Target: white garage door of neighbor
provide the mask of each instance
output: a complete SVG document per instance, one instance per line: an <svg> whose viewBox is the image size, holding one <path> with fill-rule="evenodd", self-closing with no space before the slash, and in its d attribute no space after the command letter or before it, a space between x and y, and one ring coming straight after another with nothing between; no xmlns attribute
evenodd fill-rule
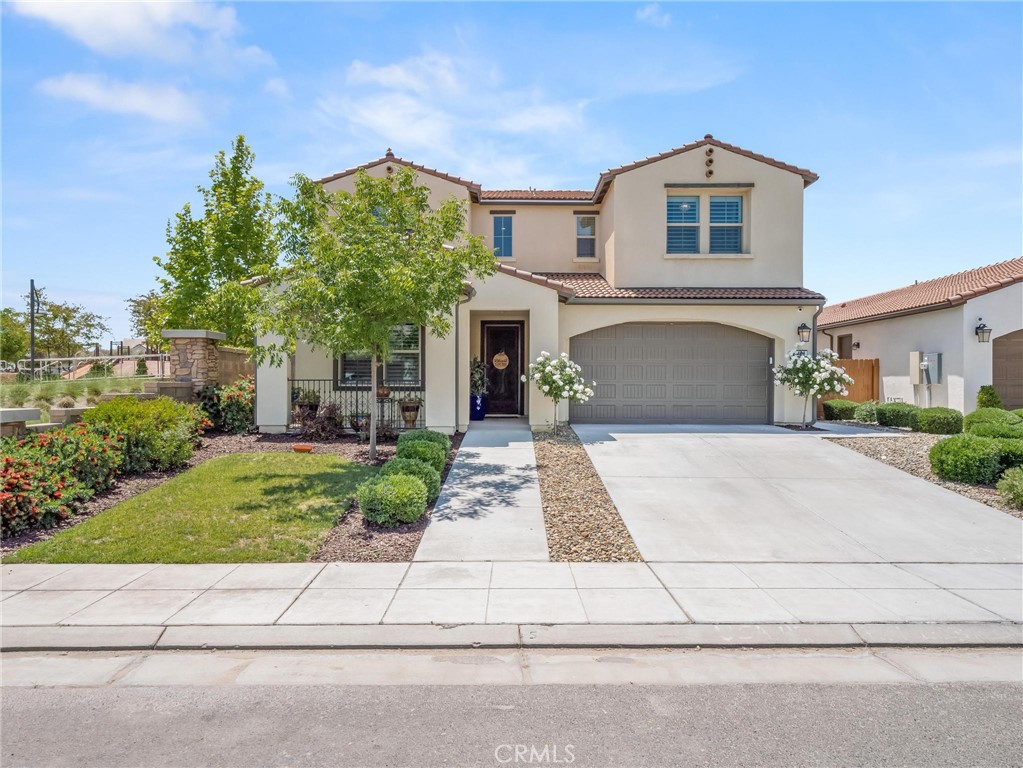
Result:
<svg viewBox="0 0 1023 768"><path fill-rule="evenodd" d="M627 323L598 329L570 339L570 357L582 366L585 378L596 382L595 396L586 403L570 405L570 419L578 423L762 424L771 422L773 340L749 331L714 323Z"/></svg>

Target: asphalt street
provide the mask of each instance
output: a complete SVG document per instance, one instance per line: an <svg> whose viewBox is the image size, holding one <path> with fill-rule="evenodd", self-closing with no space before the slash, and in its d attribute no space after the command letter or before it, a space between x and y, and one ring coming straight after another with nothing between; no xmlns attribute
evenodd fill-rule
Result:
<svg viewBox="0 0 1023 768"><path fill-rule="evenodd" d="M292 766L472 766L533 765L617 766L968 766L1017 766L1023 764L1023 687L1006 683L898 684L663 685L433 686L206 686L3 688L1 761L4 766L147 767L154 766Z"/></svg>

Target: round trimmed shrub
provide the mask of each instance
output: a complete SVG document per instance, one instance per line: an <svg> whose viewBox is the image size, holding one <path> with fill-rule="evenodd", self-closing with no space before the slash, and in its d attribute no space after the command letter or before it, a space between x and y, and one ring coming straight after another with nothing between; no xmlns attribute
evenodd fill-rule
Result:
<svg viewBox="0 0 1023 768"><path fill-rule="evenodd" d="M441 446L446 454L451 450L451 441L448 436L432 430L424 429L416 429L402 433L398 439L398 446L412 442L421 441L430 442Z"/></svg>
<svg viewBox="0 0 1023 768"><path fill-rule="evenodd" d="M878 404L876 411L878 424L883 426L898 427L904 427L908 428L912 426L913 414L920 409L913 404L897 402Z"/></svg>
<svg viewBox="0 0 1023 768"><path fill-rule="evenodd" d="M1002 438L1023 439L1023 424L1011 424L996 422L981 422L975 424L970 428L969 433L982 437Z"/></svg>
<svg viewBox="0 0 1023 768"><path fill-rule="evenodd" d="M1003 409L1004 405L998 393L992 385L984 385L979 388L977 399L977 408L992 408Z"/></svg>
<svg viewBox="0 0 1023 768"><path fill-rule="evenodd" d="M942 407L932 407L913 412L911 424L913 431L931 434L941 434L952 435L961 433L963 425L963 415L958 410Z"/></svg>
<svg viewBox="0 0 1023 768"><path fill-rule="evenodd" d="M425 462L439 473L443 470L446 462L447 454L443 447L433 442L419 440L403 443L399 442L396 452L398 458L416 459Z"/></svg>
<svg viewBox="0 0 1023 768"><path fill-rule="evenodd" d="M427 463L418 459L404 458L396 458L386 463L379 473L383 476L398 475L406 475L419 478L427 489L428 501L433 501L439 496L441 484L440 473Z"/></svg>
<svg viewBox="0 0 1023 768"><path fill-rule="evenodd" d="M1021 409L1016 409L1008 412L1017 416L1023 421L1023 408L1019 408Z"/></svg>
<svg viewBox="0 0 1023 768"><path fill-rule="evenodd" d="M826 420L852 420L859 404L852 401L841 399L824 400L822 404L824 415Z"/></svg>
<svg viewBox="0 0 1023 768"><path fill-rule="evenodd" d="M369 521L385 527L394 527L404 523L416 522L425 512L427 504L427 488L419 478L404 474L393 474L386 476L379 476L359 486L356 493L362 515Z"/></svg>
<svg viewBox="0 0 1023 768"><path fill-rule="evenodd" d="M1023 467L1014 467L1005 471L997 484L997 489L1002 498L1009 504L1023 510Z"/></svg>
<svg viewBox="0 0 1023 768"><path fill-rule="evenodd" d="M942 479L972 484L992 484L1001 472L1001 449L997 440L962 434L943 439L932 447L929 454L931 469Z"/></svg>
<svg viewBox="0 0 1023 768"><path fill-rule="evenodd" d="M1014 425L1023 423L1023 418L1012 412L999 408L988 408L979 408L966 416L964 419L964 427L966 431L971 432L974 426L983 423L990 423L1006 425Z"/></svg>
<svg viewBox="0 0 1023 768"><path fill-rule="evenodd" d="M877 413L878 401L866 401L858 406L855 411L853 417L857 422L866 423L877 423Z"/></svg>
<svg viewBox="0 0 1023 768"><path fill-rule="evenodd" d="M1000 461L1002 468L1006 469L1023 466L1023 439L1003 438L998 438L996 441L1001 452Z"/></svg>

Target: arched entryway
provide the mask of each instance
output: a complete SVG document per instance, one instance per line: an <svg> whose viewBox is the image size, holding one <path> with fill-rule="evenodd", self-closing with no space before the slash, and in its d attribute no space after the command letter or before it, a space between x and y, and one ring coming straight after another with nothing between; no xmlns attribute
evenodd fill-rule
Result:
<svg viewBox="0 0 1023 768"><path fill-rule="evenodd" d="M1023 329L993 339L992 382L1007 409L1023 408Z"/></svg>
<svg viewBox="0 0 1023 768"><path fill-rule="evenodd" d="M596 381L595 396L584 404L571 404L570 419L578 423L659 423L762 424L771 422L773 397L770 361L773 355L773 340L743 329L715 323L700 322L627 323L609 326L575 336L570 341L570 357L582 366L585 379Z"/></svg>

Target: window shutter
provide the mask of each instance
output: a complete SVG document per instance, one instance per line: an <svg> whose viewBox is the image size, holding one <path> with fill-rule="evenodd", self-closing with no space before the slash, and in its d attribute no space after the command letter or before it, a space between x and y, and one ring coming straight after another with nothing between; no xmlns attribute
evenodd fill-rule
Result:
<svg viewBox="0 0 1023 768"><path fill-rule="evenodd" d="M669 226L667 229L667 253L697 253L699 240L698 235L698 227L692 226Z"/></svg>
<svg viewBox="0 0 1023 768"><path fill-rule="evenodd" d="M710 224L742 224L742 198L738 196L712 196L710 199Z"/></svg>
<svg viewBox="0 0 1023 768"><path fill-rule="evenodd" d="M699 223L699 197L694 197L671 196L667 198L667 224L695 224Z"/></svg>

